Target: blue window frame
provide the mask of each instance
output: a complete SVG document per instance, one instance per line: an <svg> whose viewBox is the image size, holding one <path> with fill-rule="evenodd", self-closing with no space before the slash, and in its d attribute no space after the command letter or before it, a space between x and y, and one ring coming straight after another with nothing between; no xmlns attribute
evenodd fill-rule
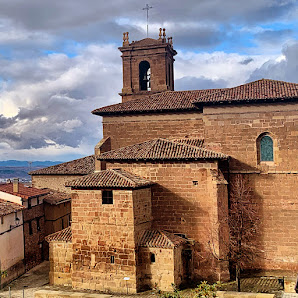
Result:
<svg viewBox="0 0 298 298"><path fill-rule="evenodd" d="M266 135L262 137L260 141L260 161L273 161L273 141L271 137L267 135Z"/></svg>

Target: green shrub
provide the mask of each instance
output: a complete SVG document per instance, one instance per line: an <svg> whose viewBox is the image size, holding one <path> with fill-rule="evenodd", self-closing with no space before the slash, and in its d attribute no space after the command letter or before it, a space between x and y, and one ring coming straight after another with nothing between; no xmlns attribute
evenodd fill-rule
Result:
<svg viewBox="0 0 298 298"><path fill-rule="evenodd" d="M202 297L203 298L210 298L217 297L216 290L217 292L218 287L220 287L220 282L218 282L214 284L211 285L206 282L208 281L204 281L200 283L194 291L194 298Z"/></svg>

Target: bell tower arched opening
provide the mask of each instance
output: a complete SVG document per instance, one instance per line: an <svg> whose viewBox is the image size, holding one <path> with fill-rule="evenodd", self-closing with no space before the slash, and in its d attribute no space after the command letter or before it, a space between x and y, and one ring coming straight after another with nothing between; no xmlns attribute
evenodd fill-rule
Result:
<svg viewBox="0 0 298 298"><path fill-rule="evenodd" d="M147 61L141 61L139 65L139 86L141 91L151 91L151 72L150 63Z"/></svg>

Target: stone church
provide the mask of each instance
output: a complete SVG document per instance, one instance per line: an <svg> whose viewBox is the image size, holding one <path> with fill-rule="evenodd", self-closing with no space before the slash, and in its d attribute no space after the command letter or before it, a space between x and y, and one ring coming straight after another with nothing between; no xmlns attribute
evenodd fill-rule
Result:
<svg viewBox="0 0 298 298"><path fill-rule="evenodd" d="M170 290L172 282L177 285L193 279L227 280L229 276L229 263L218 261L213 255L224 256L229 238L225 219L229 213L230 183L237 174L246 177L253 192L254 201L258 206L260 219L255 245L262 254L246 267L264 270L281 270L298 271L298 112L298 84L264 79L231 88L182 91L174 91L174 56L178 53L173 49L172 38L166 38L164 30L160 30L159 39L146 38L139 41L129 42L128 33L124 33L122 48L123 76L122 103L95 109L92 114L102 117L103 129L103 138L95 147L95 155L31 172L33 185L40 188L47 187L72 192L72 223L70 227L47 237L50 244L50 256L51 266L50 279L53 284L66 284L79 289L134 293L143 289L156 287L162 290Z"/></svg>

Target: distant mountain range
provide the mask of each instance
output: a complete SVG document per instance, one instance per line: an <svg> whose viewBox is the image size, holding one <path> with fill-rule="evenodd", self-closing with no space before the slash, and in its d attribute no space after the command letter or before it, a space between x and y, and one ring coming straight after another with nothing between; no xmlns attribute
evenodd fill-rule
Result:
<svg viewBox="0 0 298 298"><path fill-rule="evenodd" d="M61 163L60 161L34 161L30 162L26 161L10 160L6 160L8 161L0 161L0 181L4 182L6 179L19 178L22 180L30 180L31 178L28 174L29 171L32 171L37 169L55 165Z"/></svg>
<svg viewBox="0 0 298 298"><path fill-rule="evenodd" d="M31 167L46 167L59 164L59 163L63 163L60 161L27 161L11 160L8 160L4 161L0 161L0 167L29 167L30 165L31 162Z"/></svg>

